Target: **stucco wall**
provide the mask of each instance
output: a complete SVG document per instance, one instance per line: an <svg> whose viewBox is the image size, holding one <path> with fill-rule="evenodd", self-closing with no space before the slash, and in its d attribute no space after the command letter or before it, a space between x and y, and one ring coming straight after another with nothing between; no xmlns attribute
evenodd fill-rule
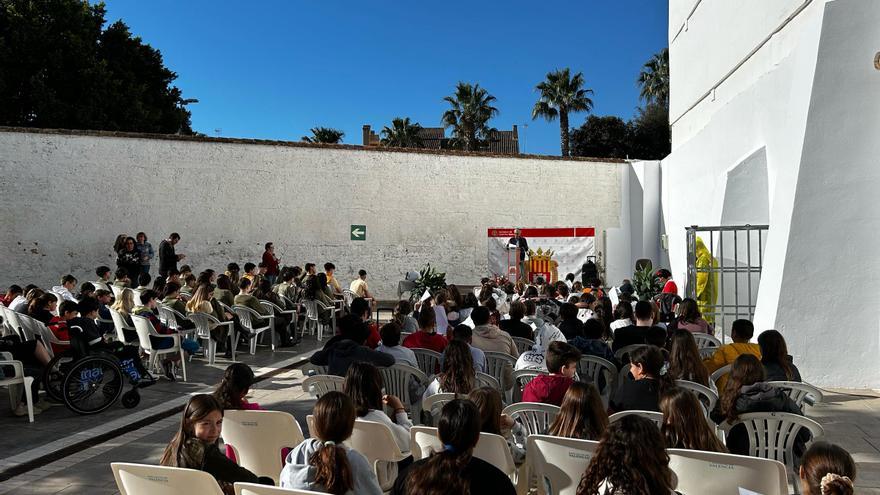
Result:
<svg viewBox="0 0 880 495"><path fill-rule="evenodd" d="M489 226L594 226L599 229L620 227L620 163L542 158L520 158L366 150L349 147L310 147L286 143L159 139L0 130L0 194L7 206L1 210L0 285L19 283L54 284L61 274L72 273L81 280L92 280L97 264L116 265L111 246L117 233L145 231L155 246L169 233L177 230L183 237L177 248L196 269L225 267L228 262L258 261L265 242L273 241L284 264L333 261L346 284L360 268L367 269L372 290L383 297L394 297L398 279L429 261L445 272L450 283L475 283L487 272L486 231ZM366 241L351 241L349 225L367 225Z"/></svg>

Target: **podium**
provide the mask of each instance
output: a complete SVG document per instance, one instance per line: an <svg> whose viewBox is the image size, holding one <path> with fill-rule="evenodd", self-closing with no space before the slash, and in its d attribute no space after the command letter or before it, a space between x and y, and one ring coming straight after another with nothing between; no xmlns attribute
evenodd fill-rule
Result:
<svg viewBox="0 0 880 495"><path fill-rule="evenodd" d="M521 273L520 258L520 250L518 247L514 247L510 244L508 244L507 255L507 276L508 280L515 282L519 281L522 275Z"/></svg>

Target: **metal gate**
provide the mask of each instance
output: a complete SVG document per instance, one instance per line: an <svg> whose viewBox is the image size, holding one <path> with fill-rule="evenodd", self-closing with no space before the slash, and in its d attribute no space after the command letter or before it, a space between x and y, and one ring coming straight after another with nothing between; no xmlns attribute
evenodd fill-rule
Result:
<svg viewBox="0 0 880 495"><path fill-rule="evenodd" d="M697 300L704 318L715 325L717 336L725 341L733 321L737 319L753 319L763 263L763 253L769 225L745 225L736 226L687 227L687 275L686 296Z"/></svg>

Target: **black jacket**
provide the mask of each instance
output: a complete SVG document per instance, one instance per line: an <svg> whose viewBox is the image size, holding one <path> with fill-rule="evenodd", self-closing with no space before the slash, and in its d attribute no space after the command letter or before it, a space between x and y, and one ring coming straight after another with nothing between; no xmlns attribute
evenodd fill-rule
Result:
<svg viewBox="0 0 880 495"><path fill-rule="evenodd" d="M175 251L175 247L166 239L160 243L158 252L159 260L159 270L160 274L166 274L171 270L176 270L178 260Z"/></svg>
<svg viewBox="0 0 880 495"><path fill-rule="evenodd" d="M631 325L615 330L612 350L615 352L622 348L630 345L649 344L662 348L664 347L666 340L666 330L659 326L645 327L640 327Z"/></svg>
<svg viewBox="0 0 880 495"><path fill-rule="evenodd" d="M471 457L470 461L457 474L468 481L470 486L470 493L476 494L514 495L516 491L510 479L501 470L489 463L476 457ZM415 466L424 465L429 459L422 459L415 462L399 474L391 491L392 495L406 495L406 482L410 471Z"/></svg>
<svg viewBox="0 0 880 495"><path fill-rule="evenodd" d="M357 362L367 362L379 367L386 367L391 366L395 363L395 359L392 355L370 349L342 336L335 336L325 345L323 349L316 352L310 357L310 362L315 365L328 366L328 373L332 375L344 376L352 363Z"/></svg>
<svg viewBox="0 0 880 495"><path fill-rule="evenodd" d="M631 410L659 411L659 403L660 385L658 381L654 379L646 378L639 380L628 378L621 383L616 394L610 402L609 408L616 412Z"/></svg>
<svg viewBox="0 0 880 495"><path fill-rule="evenodd" d="M499 325L500 329L508 333L513 337L519 337L534 340L534 333L531 326L521 321L507 320L502 320Z"/></svg>
<svg viewBox="0 0 880 495"><path fill-rule="evenodd" d="M766 381L788 381L801 382L802 380L798 369L792 362L792 357L788 355L789 364L791 368L793 376L791 378L787 377L785 371L778 362L763 362L766 377L765 378Z"/></svg>
<svg viewBox="0 0 880 495"><path fill-rule="evenodd" d="M765 382L761 382L742 387L739 395L735 402L735 408L739 415L757 412L782 412L803 415L802 411L795 403L783 390L769 385ZM727 436L726 445L731 454L749 455L749 441L745 425L735 425L729 432ZM798 455L804 451L805 442L810 438L805 429L798 434L798 438L795 448L795 454ZM720 421L726 419L717 414L713 414L713 420Z"/></svg>

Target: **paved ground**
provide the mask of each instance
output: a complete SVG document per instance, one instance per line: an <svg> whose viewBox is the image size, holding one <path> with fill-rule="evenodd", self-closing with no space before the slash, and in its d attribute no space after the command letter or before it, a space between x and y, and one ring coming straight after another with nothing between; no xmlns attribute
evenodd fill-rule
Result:
<svg viewBox="0 0 880 495"><path fill-rule="evenodd" d="M6 480L0 483L0 494L118 494L109 465L112 461L157 463L165 446L176 429L180 417L175 414L153 423ZM6 458L0 460L0 469L5 469L29 458L42 455L62 444L56 444L65 439L80 441L93 433L135 421L142 415L182 404L184 395L205 389L217 382L222 365L212 368L196 363L192 368L196 378L188 384L162 384L145 393L144 405L135 410L125 410L120 407L101 415L84 418L73 415L64 410L52 410L39 416L32 427L18 418L0 417L0 441ZM808 410L808 415L822 423L826 430L828 440L839 444L852 453L859 465L857 493L880 495L880 394L862 391L833 391L826 396L826 402ZM305 418L315 401L301 391L302 372L298 369L286 369L258 383L252 392L252 399L265 407L292 413L307 432ZM283 350L273 355L261 349L255 357L246 356L259 375L265 375L277 367L287 367L301 361L305 354Z"/></svg>

